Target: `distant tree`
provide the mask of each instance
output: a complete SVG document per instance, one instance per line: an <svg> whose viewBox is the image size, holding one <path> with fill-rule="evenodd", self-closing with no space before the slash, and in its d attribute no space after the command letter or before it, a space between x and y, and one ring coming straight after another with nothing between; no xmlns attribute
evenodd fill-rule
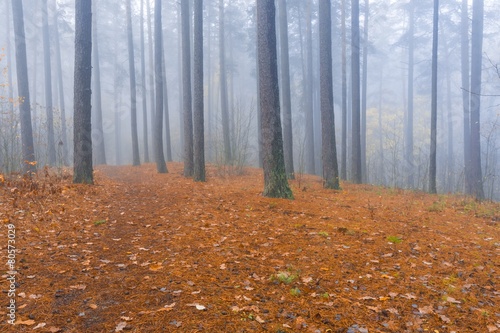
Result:
<svg viewBox="0 0 500 333"><path fill-rule="evenodd" d="M156 90L155 94L156 98L155 104L156 108L155 113L154 139L155 159L158 173L166 173L167 169L164 157L163 148L163 138L162 134L163 122L163 88L164 80L162 66L163 68L163 59L162 55L163 51L162 40L163 39L162 34L162 4L161 0L155 0L154 24L155 42L154 46L155 52L155 84Z"/></svg>
<svg viewBox="0 0 500 333"><path fill-rule="evenodd" d="M320 69L320 97L322 132L322 153L324 188L339 189L339 178L336 148L335 131L333 95L332 62L331 14L331 5L330 0L319 0L319 32L320 36L319 45Z"/></svg>
<svg viewBox="0 0 500 333"><path fill-rule="evenodd" d="M130 82L130 92L131 114L131 123L132 145L133 161L133 165L136 166L140 165L139 149L137 127L137 114L136 91L136 78L135 69L134 54L133 33L132 29L131 6L131 0L126 0L127 29L128 47L129 76Z"/></svg>
<svg viewBox="0 0 500 333"><path fill-rule="evenodd" d="M409 17L408 30L408 67L407 106L407 110L405 132L405 160L407 172L407 178L406 183L409 188L414 188L414 170L413 135L414 87L414 57L415 13L415 0L410 0L408 4Z"/></svg>
<svg viewBox="0 0 500 333"><path fill-rule="evenodd" d="M140 39L141 61L141 94L143 117L143 138L144 160L145 163L149 163L150 157L149 159L148 128L147 104L146 81L145 51L144 21L144 0L141 0L140 7ZM148 2L150 0L145 0Z"/></svg>
<svg viewBox="0 0 500 333"><path fill-rule="evenodd" d="M92 36L93 40L92 49L93 64L92 62L93 76L93 87L92 94L94 101L92 110L93 112L93 144L95 148L94 156L96 165L106 164L106 160L103 125L102 107L101 96L101 82L100 67L99 48L97 26L97 11L94 11L92 23ZM98 1L94 0L94 8L97 8L96 2Z"/></svg>
<svg viewBox="0 0 500 333"><path fill-rule="evenodd" d="M27 63L25 33L22 1L16 0L11 1L12 6L14 33L15 37L16 68L17 76L18 93L21 99L19 107L20 111L21 136L22 146L22 164L24 173L36 172L36 168L31 117L29 86Z"/></svg>
<svg viewBox="0 0 500 333"><path fill-rule="evenodd" d="M439 8L439 0L434 0L433 29L432 58L432 76L431 99L431 123L430 154L429 179L429 193L437 193L436 182L436 172L437 168L436 163L437 130L437 71L438 67L437 63L438 59L438 30Z"/></svg>
<svg viewBox="0 0 500 333"><path fill-rule="evenodd" d="M57 71L58 89L59 101L59 105L61 116L61 136L60 140L58 144L62 149L62 165L69 165L68 156L68 145L67 132L65 104L65 96L63 79L63 75L61 54L60 39L58 25L59 25L58 20L59 17L57 9L57 1L55 0L53 1L54 9L54 35L56 57Z"/></svg>
<svg viewBox="0 0 500 333"><path fill-rule="evenodd" d="M148 35L148 59L149 71L148 75L149 91L150 106L151 114L151 125L150 127L154 133L154 126L155 118L154 114L156 109L155 106L155 79L154 62L153 55L154 57L153 46L153 36L154 32L152 30L152 24L150 2L149 0L146 0L147 21Z"/></svg>
<svg viewBox="0 0 500 333"><path fill-rule="evenodd" d="M353 183L361 183L363 178L362 173L361 148L360 117L360 61L359 10L359 0L352 0L351 17L351 55L352 99L352 129L351 133L352 137L352 152L351 156L352 162L352 170L351 174Z"/></svg>
<svg viewBox="0 0 500 333"><path fill-rule="evenodd" d="M346 0L341 0L341 23L342 45L342 53L341 57L342 63L342 129L341 152L341 179L347 180L347 62L346 55L347 51L346 30Z"/></svg>
<svg viewBox="0 0 500 333"><path fill-rule="evenodd" d="M472 26L471 45L471 80L470 89L471 93L470 98L471 103L470 112L470 160L470 174L472 193L477 199L483 199L484 195L482 174L481 159L480 129L481 91L482 63L483 31L484 9L484 4L483 0L473 0Z"/></svg>
<svg viewBox="0 0 500 333"><path fill-rule="evenodd" d="M305 94L306 104L304 109L306 114L305 115L305 167L306 173L315 174L316 170L315 157L314 150L315 152L314 135L314 120L313 97L313 66L312 51L312 5L311 1L307 1L306 20L306 78L304 82L306 90Z"/></svg>
<svg viewBox="0 0 500 333"><path fill-rule="evenodd" d="M45 101L47 129L47 139L48 161L48 165L55 165L56 161L55 136L54 135L53 106L52 99L52 81L51 77L52 73L51 67L50 46L50 35L48 23L48 6L47 4L48 0L42 0L42 18L43 40L44 59L45 91Z"/></svg>
<svg viewBox="0 0 500 333"><path fill-rule="evenodd" d="M163 104L164 114L165 122L164 120L165 128L165 144L164 144L166 152L166 160L169 162L173 161L172 156L171 138L170 127L169 110L168 103L168 90L167 88L165 54L164 49L162 52L162 73L164 78L163 83L164 88L163 91ZM163 50L165 44L162 44Z"/></svg>
<svg viewBox="0 0 500 333"><path fill-rule="evenodd" d="M91 127L91 72L92 36L92 0L79 0L75 2L75 54L74 77L74 168L73 183L93 184L92 146ZM14 0L12 1L21 3L21 1Z"/></svg>
<svg viewBox="0 0 500 333"><path fill-rule="evenodd" d="M264 190L263 195L269 197L292 198L293 196L288 184L285 168L283 150L283 143L280 116L280 106L278 80L275 19L275 9L274 0L257 0L257 25L258 31L257 38L257 42L259 65L259 82L260 106L262 121L262 138L263 158L264 180Z"/></svg>
<svg viewBox="0 0 500 333"><path fill-rule="evenodd" d="M223 139L224 147L224 162L228 163L232 160L231 152L230 131L229 120L228 101L227 90L226 65L225 42L225 32L224 25L225 27L224 16L224 0L219 0L219 37L220 81L221 114L222 120Z"/></svg>
<svg viewBox="0 0 500 333"><path fill-rule="evenodd" d="M183 110L184 132L184 177L192 177L194 172L193 167L194 162L193 149L193 133L192 110L191 72L191 61L190 38L190 31L189 18L190 14L188 1L181 1L181 10L182 56L182 76Z"/></svg>
<svg viewBox="0 0 500 333"><path fill-rule="evenodd" d="M293 150L292 119L290 84L289 61L288 25L286 0L278 0L278 10L280 41L281 76L282 96L283 133L285 165L287 175L289 179L294 179Z"/></svg>
<svg viewBox="0 0 500 333"><path fill-rule="evenodd" d="M193 49L194 63L193 98L194 132L194 181L205 181L205 160L204 137L204 96L203 87L204 83L203 76L203 4L202 0L194 0L194 45Z"/></svg>
<svg viewBox="0 0 500 333"><path fill-rule="evenodd" d="M369 45L368 37L369 25L368 27L370 13L369 0L365 0L364 3L365 6L364 11L363 43L363 51L362 74L362 78L361 85L362 83L361 96L361 155L362 181L365 182L367 181L366 149L367 115L367 98L368 64L368 43Z"/></svg>

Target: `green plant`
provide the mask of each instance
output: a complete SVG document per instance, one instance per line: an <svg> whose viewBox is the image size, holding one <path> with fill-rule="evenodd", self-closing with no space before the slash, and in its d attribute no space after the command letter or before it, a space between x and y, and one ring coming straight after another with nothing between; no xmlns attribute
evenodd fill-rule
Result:
<svg viewBox="0 0 500 333"><path fill-rule="evenodd" d="M398 236L389 236L388 235L387 240L392 243L397 244L402 242L402 238Z"/></svg>
<svg viewBox="0 0 500 333"><path fill-rule="evenodd" d="M290 290L290 294L293 296L299 296L301 293L300 289L296 287L291 289Z"/></svg>
<svg viewBox="0 0 500 333"><path fill-rule="evenodd" d="M317 234L319 235L326 238L327 237L329 236L328 232L324 231L321 231Z"/></svg>
<svg viewBox="0 0 500 333"><path fill-rule="evenodd" d="M329 294L328 292L325 292L320 295L322 297L320 298L328 299L330 295Z"/></svg>
<svg viewBox="0 0 500 333"><path fill-rule="evenodd" d="M106 220L98 220L93 223L95 224L93 225L98 226L102 224L105 224L106 222Z"/></svg>
<svg viewBox="0 0 500 333"><path fill-rule="evenodd" d="M281 271L276 274L277 275L272 275L271 278L272 281L277 281L281 283L287 284L287 285L292 283L298 278L298 274L297 272L285 271Z"/></svg>

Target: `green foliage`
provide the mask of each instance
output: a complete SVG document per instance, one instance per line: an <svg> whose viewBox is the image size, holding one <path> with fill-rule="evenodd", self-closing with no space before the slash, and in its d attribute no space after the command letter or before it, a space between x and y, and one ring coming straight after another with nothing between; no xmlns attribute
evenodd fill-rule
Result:
<svg viewBox="0 0 500 333"><path fill-rule="evenodd" d="M295 288L290 289L290 294L293 296L300 296L301 292L299 288L295 287Z"/></svg>
<svg viewBox="0 0 500 333"><path fill-rule="evenodd" d="M326 238L329 236L328 232L324 231L322 231L317 234L319 235Z"/></svg>
<svg viewBox="0 0 500 333"><path fill-rule="evenodd" d="M105 224L106 222L106 220L98 220L93 223L95 224L93 225L98 226L102 224Z"/></svg>
<svg viewBox="0 0 500 333"><path fill-rule="evenodd" d="M397 244L402 242L402 238L398 236L389 236L388 235L387 240L392 243Z"/></svg>
<svg viewBox="0 0 500 333"><path fill-rule="evenodd" d="M288 271L281 271L276 274L277 275L272 275L271 278L272 281L277 281L281 283L288 284L286 285L293 283L298 277L298 272Z"/></svg>

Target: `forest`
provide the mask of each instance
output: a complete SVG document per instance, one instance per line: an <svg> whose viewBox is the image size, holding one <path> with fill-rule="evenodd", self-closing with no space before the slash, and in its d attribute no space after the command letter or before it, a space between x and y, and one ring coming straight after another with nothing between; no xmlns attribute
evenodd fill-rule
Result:
<svg viewBox="0 0 500 333"><path fill-rule="evenodd" d="M500 332L498 281L500 277L500 43L500 10L493 0L75 0L1 0L0 7L0 246L6 269L2 270L1 331L82 332L361 332Z"/></svg>

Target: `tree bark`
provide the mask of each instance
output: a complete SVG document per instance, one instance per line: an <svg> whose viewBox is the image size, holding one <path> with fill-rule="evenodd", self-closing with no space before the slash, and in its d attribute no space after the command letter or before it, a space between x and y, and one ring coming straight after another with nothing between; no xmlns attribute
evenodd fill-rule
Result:
<svg viewBox="0 0 500 333"><path fill-rule="evenodd" d="M461 13L461 68L462 90L463 116L464 145L463 149L464 153L464 167L465 185L464 189L467 194L473 194L470 170L470 123L469 119L470 101L470 67L469 63L470 59L469 44L469 28L468 5L468 0L462 0Z"/></svg>
<svg viewBox="0 0 500 333"><path fill-rule="evenodd" d="M366 148L367 114L367 88L368 72L367 74L368 66L368 39L369 7L369 0L365 0L364 27L363 42L362 85L361 108L361 158L362 180L363 182L367 182L368 178L366 166Z"/></svg>
<svg viewBox="0 0 500 333"><path fill-rule="evenodd" d="M342 47L342 56L341 54L342 62L342 129L341 152L341 180L347 180L347 67L346 50L347 46L346 35L346 0L341 0L341 13Z"/></svg>
<svg viewBox="0 0 500 333"><path fill-rule="evenodd" d="M306 94L305 119L305 145L306 173L311 174L316 174L315 158L314 131L313 94L313 75L312 44L312 17L311 19L312 4L308 0L307 4L306 19L306 37L307 41L306 52L306 63L307 77L305 81Z"/></svg>
<svg viewBox="0 0 500 333"><path fill-rule="evenodd" d="M163 83L163 105L165 121L165 142L166 158L167 162L171 162L173 160L172 157L171 139L170 126L169 112L168 101L168 93L167 84L166 67L164 47L164 43L162 45L163 48L162 53L162 72L164 80ZM165 40L164 38L162 42Z"/></svg>
<svg viewBox="0 0 500 333"><path fill-rule="evenodd" d="M100 67L97 26L97 15L95 11L93 16L92 29L93 45L92 49L93 65L93 87L94 107L92 108L93 112L93 126L92 130L93 139L93 143L95 150L94 157L96 165L106 164L105 146L104 142L105 142L104 136L102 114L101 90ZM96 1L94 0L94 7L96 7Z"/></svg>
<svg viewBox="0 0 500 333"><path fill-rule="evenodd" d="M194 63L193 102L194 130L194 181L205 181L205 160L204 137L204 98L203 87L204 83L203 76L203 6L202 0L194 0L194 44L193 49Z"/></svg>
<svg viewBox="0 0 500 333"><path fill-rule="evenodd" d="M133 161L133 165L136 166L140 165L139 149L137 127L136 83L136 79L134 57L133 33L132 30L131 7L131 0L127 0L126 3L127 27L128 49L129 74L130 84L130 92L131 114L131 123L132 145Z"/></svg>
<svg viewBox="0 0 500 333"><path fill-rule="evenodd" d="M414 188L414 171L413 142L413 122L414 100L414 90L413 86L414 78L414 32L415 18L414 12L415 0L410 0L408 11L409 9L408 52L408 87L406 124L405 133L405 166L407 174L407 178L406 183L409 188Z"/></svg>
<svg viewBox="0 0 500 333"><path fill-rule="evenodd" d="M155 0L154 23L155 45L154 43L155 73L155 86L156 90L155 94L156 98L155 104L156 108L155 113L154 146L155 152L155 159L158 173L167 173L167 169L164 157L163 148L163 138L162 134L163 122L163 86L164 80L162 66L163 68L163 59L162 55L163 51L162 36L162 0Z"/></svg>
<svg viewBox="0 0 500 333"><path fill-rule="evenodd" d="M263 195L269 197L287 198L292 199L293 195L289 187L286 175L283 151L283 143L280 116L280 105L277 66L276 36L275 21L275 9L274 0L257 0L257 18L258 24L257 43L259 64L260 100L260 105L262 121L263 162L264 176L264 190Z"/></svg>
<svg viewBox="0 0 500 333"><path fill-rule="evenodd" d="M149 164L150 158L149 156L148 131L147 100L146 81L145 51L144 14L144 0L141 0L140 15L140 35L141 63L141 94L143 117L143 136L144 158L144 162Z"/></svg>
<svg viewBox="0 0 500 333"><path fill-rule="evenodd" d="M225 49L225 40L224 17L224 0L219 0L219 38L220 82L221 113L222 121L223 136L224 152L224 163L230 163L232 159L231 149L230 134L229 119L228 104L227 87Z"/></svg>
<svg viewBox="0 0 500 333"><path fill-rule="evenodd" d="M182 57L183 103L184 136L184 177L192 177L194 172L193 167L194 162L193 159L193 133L192 110L191 72L191 54L190 45L189 6L188 1L181 1L181 8L182 42Z"/></svg>
<svg viewBox="0 0 500 333"><path fill-rule="evenodd" d="M432 76L431 99L431 122L430 155L429 178L429 193L437 193L436 180L436 157L437 135L437 87L438 63L437 65L438 57L438 29L439 7L439 0L434 0L433 27L432 62Z"/></svg>
<svg viewBox="0 0 500 333"><path fill-rule="evenodd" d="M351 175L353 183L361 183L362 181L361 141L360 124L360 58L359 23L359 0L353 0L352 3L351 26L352 35L351 40L351 54L352 98L352 157L352 175Z"/></svg>
<svg viewBox="0 0 500 333"><path fill-rule="evenodd" d="M319 30L320 38L319 42L320 72L320 99L321 113L322 135L322 151L323 173L323 187L331 189L340 189L336 146L333 95L332 62L331 11L331 5L330 0L319 0Z"/></svg>
<svg viewBox="0 0 500 333"><path fill-rule="evenodd" d="M91 82L92 28L92 9L91 0L79 0L75 2L75 55L74 78L74 168L73 183L93 184L92 146L91 127ZM14 3L19 1L13 0Z"/></svg>

